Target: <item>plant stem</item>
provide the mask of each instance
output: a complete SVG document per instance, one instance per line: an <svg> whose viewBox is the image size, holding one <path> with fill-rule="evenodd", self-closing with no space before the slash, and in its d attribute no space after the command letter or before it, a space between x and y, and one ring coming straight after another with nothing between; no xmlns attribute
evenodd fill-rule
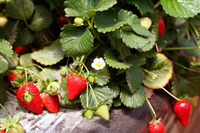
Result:
<svg viewBox="0 0 200 133"><path fill-rule="evenodd" d="M3 109L10 123L11 123L11 120L7 112L1 103L0 104L1 108Z"/></svg>
<svg viewBox="0 0 200 133"><path fill-rule="evenodd" d="M190 26L189 28L190 32L191 32L197 46L199 47L200 47L200 46L198 46L198 41L196 36L192 28Z"/></svg>
<svg viewBox="0 0 200 133"><path fill-rule="evenodd" d="M200 73L200 72L195 70L182 65L174 61L172 61L173 63L187 70L192 71L198 73Z"/></svg>
<svg viewBox="0 0 200 133"><path fill-rule="evenodd" d="M187 38L190 40L191 39L190 36L189 29L187 29L186 34L187 34Z"/></svg>
<svg viewBox="0 0 200 133"><path fill-rule="evenodd" d="M180 99L176 97L168 91L163 87L160 85L156 83L150 79L146 78L147 80L153 83L154 83L160 87L167 93L172 97L178 101L180 101Z"/></svg>
<svg viewBox="0 0 200 133"><path fill-rule="evenodd" d="M159 0L154 6L154 9L156 9L161 3Z"/></svg>
<svg viewBox="0 0 200 133"><path fill-rule="evenodd" d="M147 97L146 99L147 103L153 118L153 120L156 120L156 114L149 100L148 99Z"/></svg>
<svg viewBox="0 0 200 133"><path fill-rule="evenodd" d="M196 28L193 23L190 23L190 24L192 27L197 37L198 36L199 36L198 30Z"/></svg>
<svg viewBox="0 0 200 133"><path fill-rule="evenodd" d="M168 48L164 48L161 50L189 50L200 49L200 48L196 47L170 47Z"/></svg>
<svg viewBox="0 0 200 133"><path fill-rule="evenodd" d="M99 103L94 92L92 87L90 83L89 86L90 87L94 97L97 104L99 104Z"/></svg>
<svg viewBox="0 0 200 133"><path fill-rule="evenodd" d="M87 108L88 106L88 99L89 101L88 92L88 83L87 86L86 91L87 103Z"/></svg>

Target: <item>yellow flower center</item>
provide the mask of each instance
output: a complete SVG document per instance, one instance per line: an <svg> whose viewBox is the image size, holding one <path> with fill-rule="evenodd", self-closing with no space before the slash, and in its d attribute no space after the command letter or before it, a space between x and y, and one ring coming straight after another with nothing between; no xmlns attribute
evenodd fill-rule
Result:
<svg viewBox="0 0 200 133"><path fill-rule="evenodd" d="M95 65L98 67L101 67L102 64L99 62Z"/></svg>

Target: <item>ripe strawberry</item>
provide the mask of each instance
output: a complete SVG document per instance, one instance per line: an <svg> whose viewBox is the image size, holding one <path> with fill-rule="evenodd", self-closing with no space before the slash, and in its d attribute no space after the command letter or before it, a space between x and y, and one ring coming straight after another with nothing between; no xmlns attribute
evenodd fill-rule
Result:
<svg viewBox="0 0 200 133"><path fill-rule="evenodd" d="M8 78L11 83L13 81L20 76L19 75L16 71L16 73L11 71L10 71L8 75ZM21 77L24 77L24 74L22 72L20 73Z"/></svg>
<svg viewBox="0 0 200 133"><path fill-rule="evenodd" d="M188 101L184 100L180 101L178 101L174 104L173 109L174 112L183 126L186 127L187 127L189 120L191 109L191 105Z"/></svg>
<svg viewBox="0 0 200 133"><path fill-rule="evenodd" d="M6 131L4 130L0 130L0 133L6 133ZM0 126L0 128L1 128L1 127Z"/></svg>
<svg viewBox="0 0 200 133"><path fill-rule="evenodd" d="M58 25L63 26L63 25L68 23L68 22L65 16L60 16L57 21Z"/></svg>
<svg viewBox="0 0 200 133"><path fill-rule="evenodd" d="M153 121L151 124L150 122L149 129L149 133L164 133L165 131L165 127L163 123L161 122L156 122L154 123Z"/></svg>
<svg viewBox="0 0 200 133"><path fill-rule="evenodd" d="M47 110L53 113L57 113L58 112L60 108L59 104L59 100L58 95L48 95L47 93L43 93L41 96L42 103Z"/></svg>
<svg viewBox="0 0 200 133"><path fill-rule="evenodd" d="M70 100L74 100L73 99L84 91L86 87L87 86L86 81L82 76L75 74L70 74L67 78L67 85L68 97Z"/></svg>
<svg viewBox="0 0 200 133"><path fill-rule="evenodd" d="M32 83L28 83L27 85L23 85L20 89L19 88L16 94L18 100L21 105L33 112L37 114L41 114L43 111L40 95L38 88Z"/></svg>
<svg viewBox="0 0 200 133"><path fill-rule="evenodd" d="M97 115L103 118L103 119L108 121L109 119L109 111L107 105L103 105L99 106L96 112L95 111L96 115Z"/></svg>
<svg viewBox="0 0 200 133"><path fill-rule="evenodd" d="M27 50L27 47L23 46L23 47L16 46L14 43L13 48L13 50L18 54Z"/></svg>
<svg viewBox="0 0 200 133"><path fill-rule="evenodd" d="M160 18L158 22L158 34L159 36L163 36L164 35L165 27L165 23L163 18Z"/></svg>

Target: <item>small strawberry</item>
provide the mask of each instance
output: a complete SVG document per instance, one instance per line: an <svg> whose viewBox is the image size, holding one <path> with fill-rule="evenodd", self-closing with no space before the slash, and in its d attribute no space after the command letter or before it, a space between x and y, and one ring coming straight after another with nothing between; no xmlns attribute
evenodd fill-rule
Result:
<svg viewBox="0 0 200 133"><path fill-rule="evenodd" d="M164 133L165 131L165 127L163 123L159 121L157 122L151 122L149 126L149 133Z"/></svg>
<svg viewBox="0 0 200 133"><path fill-rule="evenodd" d="M174 112L183 126L186 127L187 127L189 121L191 109L191 105L188 101L184 100L180 100L182 101L178 101L174 104L173 109Z"/></svg>
<svg viewBox="0 0 200 133"><path fill-rule="evenodd" d="M48 95L47 93L43 93L41 96L42 103L44 106L49 112L56 113L58 112L60 108L58 95Z"/></svg>
<svg viewBox="0 0 200 133"><path fill-rule="evenodd" d="M0 130L0 133L6 133L6 130ZM0 126L0 128L1 128L1 127Z"/></svg>
<svg viewBox="0 0 200 133"><path fill-rule="evenodd" d="M74 19L74 24L77 26L82 26L84 21L82 18L77 17L77 18Z"/></svg>
<svg viewBox="0 0 200 133"><path fill-rule="evenodd" d="M4 27L8 21L8 19L4 16L0 16L0 27Z"/></svg>
<svg viewBox="0 0 200 133"><path fill-rule="evenodd" d="M27 85L23 85L20 89L19 88L16 94L17 98L17 99L21 105L33 112L37 114L41 114L43 112L41 100L39 91L37 87L32 83L28 83Z"/></svg>
<svg viewBox="0 0 200 133"><path fill-rule="evenodd" d="M22 52L25 52L27 49L28 48L24 46L22 47L16 46L14 43L13 48L13 50L18 54Z"/></svg>
<svg viewBox="0 0 200 133"><path fill-rule="evenodd" d="M94 113L97 115L103 118L103 119L108 121L109 119L109 111L107 105L106 105L102 104L104 105L99 106L96 112Z"/></svg>
<svg viewBox="0 0 200 133"><path fill-rule="evenodd" d="M17 73L19 72L13 71L15 72L11 71L10 71L8 75L8 78L11 83L13 81L20 76L23 77L24 77L24 75L21 71L20 75Z"/></svg>
<svg viewBox="0 0 200 133"><path fill-rule="evenodd" d="M164 35L165 27L165 23L163 18L160 18L158 22L158 34L159 36L163 36Z"/></svg>
<svg viewBox="0 0 200 133"><path fill-rule="evenodd" d="M76 74L70 74L67 78L67 85L68 97L70 100L74 100L73 99L84 91L87 85L87 83L85 79L81 76Z"/></svg>
<svg viewBox="0 0 200 133"><path fill-rule="evenodd" d="M140 18L141 24L141 25L147 29L149 29L151 27L152 23L151 19L147 17L142 17L144 18Z"/></svg>
<svg viewBox="0 0 200 133"><path fill-rule="evenodd" d="M91 119L93 118L94 111L90 109L85 109L87 110L82 111L82 116L90 120Z"/></svg>
<svg viewBox="0 0 200 133"><path fill-rule="evenodd" d="M68 23L67 18L64 16L60 16L57 20L58 25L63 26L63 25Z"/></svg>

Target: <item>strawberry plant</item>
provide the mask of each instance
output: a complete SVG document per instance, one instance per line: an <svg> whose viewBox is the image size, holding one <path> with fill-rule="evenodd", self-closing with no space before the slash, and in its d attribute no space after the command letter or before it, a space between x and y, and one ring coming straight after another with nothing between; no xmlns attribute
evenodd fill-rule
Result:
<svg viewBox="0 0 200 133"><path fill-rule="evenodd" d="M150 124L149 132L164 132L164 126L156 116L154 111L145 93L144 88L154 91L161 89L171 96L176 100L174 106L174 112L184 126L188 126L191 107L189 103L186 111L176 107L179 102L195 101L193 97L200 94L200 48L200 0L195 0L192 2L188 0L176 1L178 0L55 0L4 0L0 4L0 104L6 102L6 91L10 91L14 92L19 103L26 108L36 114L41 114L43 111L42 103L49 112L55 113L59 112L60 107L67 108L82 108L82 116L88 119L98 116L106 120L110 120L109 110L115 107L139 108L147 102L152 113L153 120ZM186 120L180 115L181 111L186 112L187 119Z"/></svg>

